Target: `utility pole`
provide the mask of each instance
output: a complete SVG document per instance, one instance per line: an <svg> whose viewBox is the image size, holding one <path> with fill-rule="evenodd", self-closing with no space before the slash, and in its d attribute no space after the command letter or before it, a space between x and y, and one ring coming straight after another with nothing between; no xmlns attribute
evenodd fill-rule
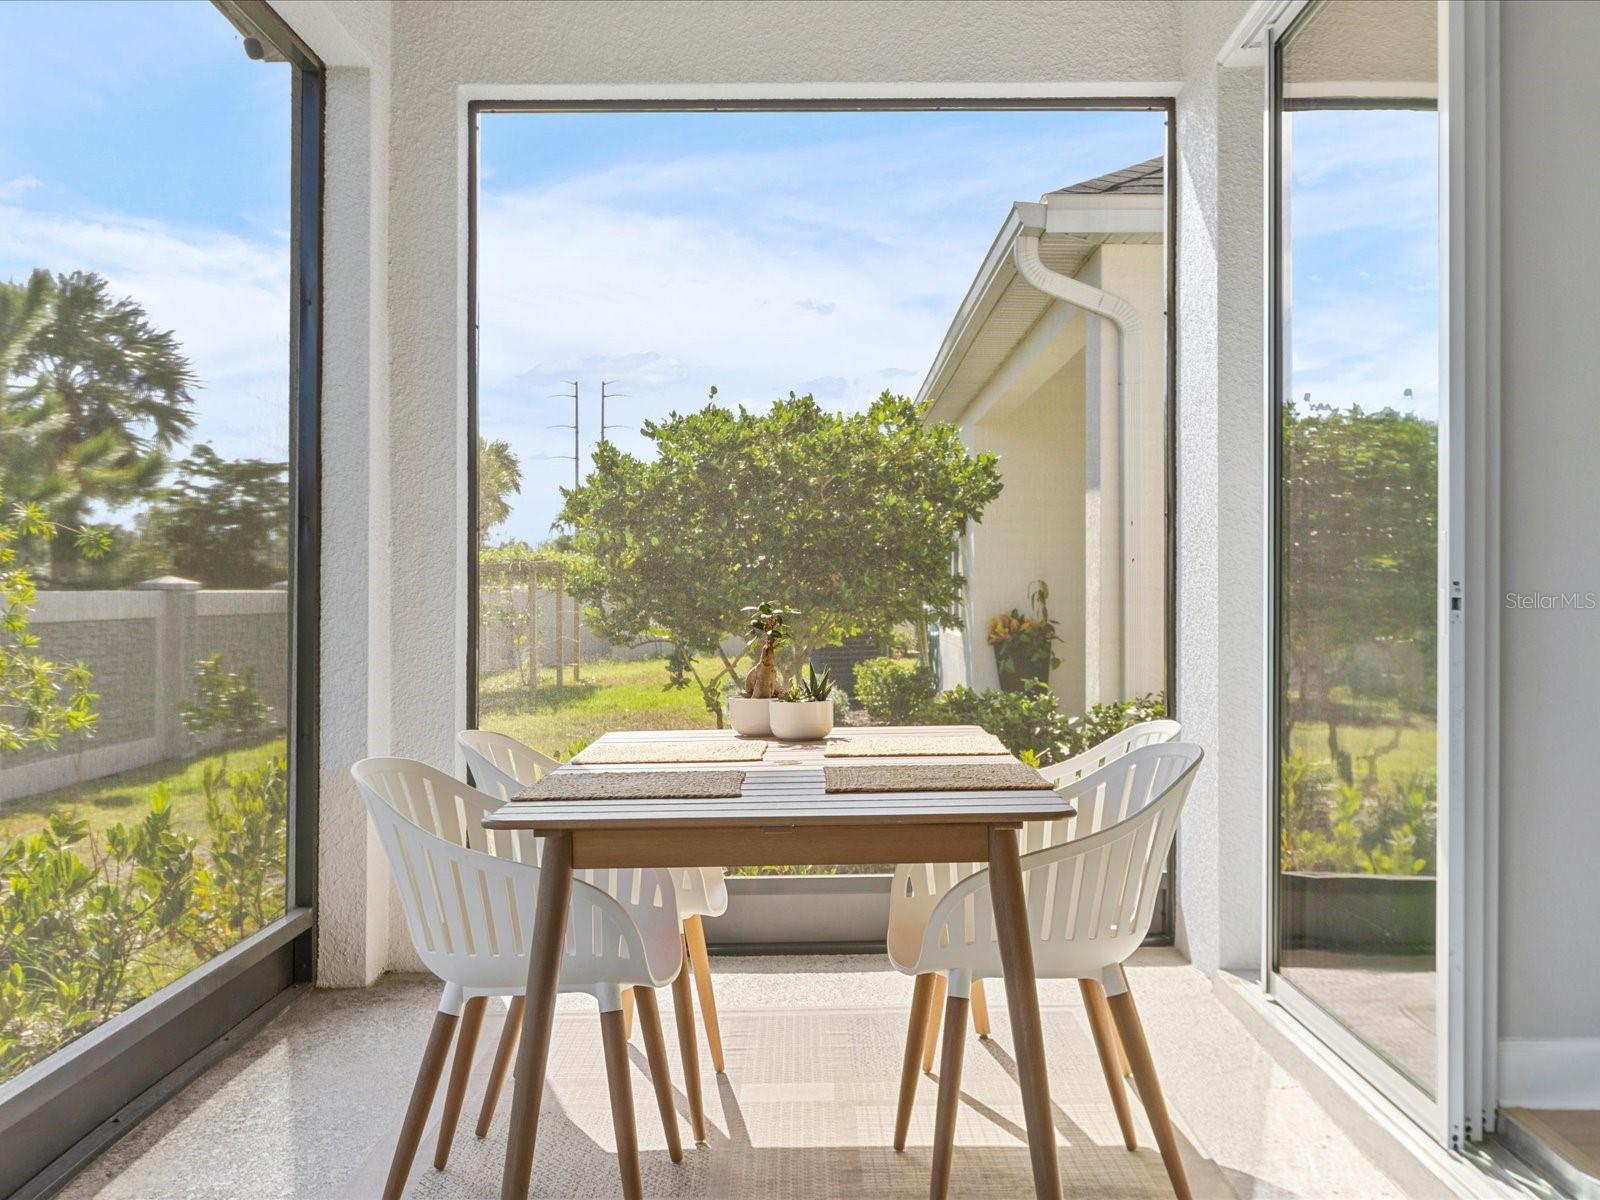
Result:
<svg viewBox="0 0 1600 1200"><path fill-rule="evenodd" d="M600 443L607 442L607 430L615 428L627 428L619 424L609 424L606 420L606 405L608 399L626 398L626 393L617 393L607 389L615 387L618 381L601 381L600 430Z"/></svg>
<svg viewBox="0 0 1600 1200"><path fill-rule="evenodd" d="M559 689L563 684L564 662L563 612L564 602L564 569L558 561L556 565L556 586L554 594L554 604L553 641L556 654L555 665L555 682ZM580 383L576 380L567 382L572 392L555 394L552 398L568 398L572 399L574 420L570 425L558 424L549 427L554 428L570 428L573 432L573 482L575 488L580 484L581 448ZM579 680L579 664L574 662L574 682ZM578 618L575 604L574 629L576 635ZM551 457L564 458L569 456L557 455Z"/></svg>

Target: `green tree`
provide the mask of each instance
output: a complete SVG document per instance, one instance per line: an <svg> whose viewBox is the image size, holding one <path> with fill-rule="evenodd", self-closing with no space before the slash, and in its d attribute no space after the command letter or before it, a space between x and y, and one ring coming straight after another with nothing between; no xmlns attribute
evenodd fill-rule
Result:
<svg viewBox="0 0 1600 1200"><path fill-rule="evenodd" d="M1336 698L1342 677L1352 669L1354 652L1361 646L1415 643L1426 668L1419 695L1396 698L1401 706L1430 709L1436 654L1435 619L1437 564L1437 424L1418 415L1387 409L1376 412L1314 405L1302 410L1290 404L1284 416L1285 497L1284 552L1287 564L1288 650L1284 662L1289 727L1299 720L1325 722L1331 761L1342 781L1354 780L1351 756L1339 743L1339 724L1368 719L1357 707Z"/></svg>
<svg viewBox="0 0 1600 1200"><path fill-rule="evenodd" d="M511 511L511 495L520 494L521 480L520 461L508 442L502 439L485 441L480 434L477 443L477 486L478 542L480 548L487 544L489 531L509 518Z"/></svg>
<svg viewBox="0 0 1600 1200"><path fill-rule="evenodd" d="M570 589L591 605L591 622L618 643L659 636L676 644L678 666L706 657L721 665L711 678L695 680L720 718L720 679L736 675L736 664L721 652L721 639L746 625L741 607L770 596L799 613L789 621L795 668L806 663L812 650L862 632L880 633L933 612L945 625L958 625L963 580L951 567L959 533L999 494L1002 484L995 456L968 453L954 425L924 422L924 410L908 398L885 392L861 413L828 413L810 395L782 398L764 413L715 406L641 425L656 454L642 459L605 442L595 449L592 472L581 486L565 490L560 522L569 527L577 558Z"/></svg>
<svg viewBox="0 0 1600 1200"><path fill-rule="evenodd" d="M165 554L171 572L215 588L265 588L288 577L289 502L287 464L257 459L223 460L209 444L200 444L176 467L171 483L159 492L145 521L147 537Z"/></svg>
<svg viewBox="0 0 1600 1200"><path fill-rule="evenodd" d="M193 426L193 373L172 332L156 329L136 300L112 297L105 280L92 273L76 272L54 276L36 269L25 285L0 284L0 372L0 475L13 499L38 504L53 524L76 528L94 503L114 505L145 497L167 468L167 453ZM50 575L57 582L68 575L72 562L46 540L39 547L51 554Z"/></svg>

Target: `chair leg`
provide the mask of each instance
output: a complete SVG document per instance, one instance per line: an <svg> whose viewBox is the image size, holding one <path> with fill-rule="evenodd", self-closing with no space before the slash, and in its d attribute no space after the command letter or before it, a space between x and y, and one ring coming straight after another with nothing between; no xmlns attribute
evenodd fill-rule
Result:
<svg viewBox="0 0 1600 1200"><path fill-rule="evenodd" d="M1116 1035L1103 988L1098 981L1080 978L1080 989L1097 1053L1126 1148L1131 1151L1137 1149L1137 1141L1122 1075L1120 1071L1115 1047Z"/></svg>
<svg viewBox="0 0 1600 1200"><path fill-rule="evenodd" d="M622 1011L618 1010L600 1012L600 1021L622 1192L625 1200L642 1200L642 1187L629 1062Z"/></svg>
<svg viewBox="0 0 1600 1200"><path fill-rule="evenodd" d="M947 977L941 972L935 975L934 988L923 1042L921 1068L925 1072L931 1072L934 1064L940 1022L948 985Z"/></svg>
<svg viewBox="0 0 1600 1200"><path fill-rule="evenodd" d="M695 915L686 919L683 924L709 1048L715 1071L719 1074L725 1073L725 1062L702 917Z"/></svg>
<svg viewBox="0 0 1600 1200"><path fill-rule="evenodd" d="M672 1095L672 1084L655 989L646 987L634 988L637 999L637 1008L649 1069L671 1161L678 1164L684 1158L679 1126Z"/></svg>
<svg viewBox="0 0 1600 1200"><path fill-rule="evenodd" d="M487 1136L500 1094L513 1064L520 1035L525 998L519 995L512 998L509 1005L475 1131L475 1136L481 1139Z"/></svg>
<svg viewBox="0 0 1600 1200"><path fill-rule="evenodd" d="M949 995L944 1020L945 1031L942 1052L935 1124L930 1195L931 1200L944 1200L949 1188L956 1122L959 1106L960 1088L969 1001L965 996Z"/></svg>
<svg viewBox="0 0 1600 1200"><path fill-rule="evenodd" d="M924 973L916 977L910 1011L903 1060L893 1148L897 1151L904 1151L918 1083L921 1052L934 990L935 973Z"/></svg>
<svg viewBox="0 0 1600 1200"><path fill-rule="evenodd" d="M447 1163L471 1071L477 1041L483 1020L487 1001L487 997L477 996L465 1001L462 1013L450 1078L447 1087L437 1146L433 1162L436 1169L443 1170Z"/></svg>
<svg viewBox="0 0 1600 1200"><path fill-rule="evenodd" d="M436 1014L414 1085L382 1195L384 1200L399 1200L404 1191L406 1182L449 1050L451 1041L459 1019L457 1014L442 1012Z"/></svg>
<svg viewBox="0 0 1600 1200"><path fill-rule="evenodd" d="M971 984L970 1009L974 1030L979 1037L986 1039L991 1036L991 1027L983 979L974 979Z"/></svg>
<svg viewBox="0 0 1600 1200"><path fill-rule="evenodd" d="M691 989L687 939L683 939L682 960L679 973L672 985L681 1063L685 1079L685 1090L689 1104L692 1132L696 1145L706 1141L703 1106L702 1087L694 1022L694 1003Z"/></svg>
<svg viewBox="0 0 1600 1200"><path fill-rule="evenodd" d="M625 1040L631 1040L634 1025L635 1007L635 996L633 987L626 987L621 990L622 1004L623 1028Z"/></svg>
<svg viewBox="0 0 1600 1200"><path fill-rule="evenodd" d="M1168 1112L1134 1001L1130 991L1107 997L1109 1006L1127 1051L1140 1098L1151 1124L1176 1197L1180 1200L1192 1200L1192 1195Z"/></svg>

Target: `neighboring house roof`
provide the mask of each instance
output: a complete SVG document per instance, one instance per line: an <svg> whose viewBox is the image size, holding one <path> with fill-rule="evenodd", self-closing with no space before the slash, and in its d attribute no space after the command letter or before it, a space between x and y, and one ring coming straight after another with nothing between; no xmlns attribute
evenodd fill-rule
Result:
<svg viewBox="0 0 1600 1200"><path fill-rule="evenodd" d="M918 401L932 402L929 420L956 420L1037 322L1057 301L1033 288L1017 274L1013 258L1014 241L1024 227L1045 230L1040 240L1040 260L1054 272L1076 277L1102 243L1160 244L1165 221L1162 160L1156 158L1045 194L1039 202L1014 204L958 309L918 393Z"/></svg>
<svg viewBox="0 0 1600 1200"><path fill-rule="evenodd" d="M1157 157L1141 163L1059 189L1049 195L1135 194L1144 195L1162 195L1164 184L1163 158Z"/></svg>

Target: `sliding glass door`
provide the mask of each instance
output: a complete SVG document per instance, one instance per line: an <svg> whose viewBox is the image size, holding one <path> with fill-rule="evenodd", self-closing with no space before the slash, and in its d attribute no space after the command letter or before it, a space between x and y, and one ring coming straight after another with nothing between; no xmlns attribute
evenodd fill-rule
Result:
<svg viewBox="0 0 1600 1200"><path fill-rule="evenodd" d="M1440 922L1440 664L1439 611L1440 450L1440 146L1437 6L1403 0L1326 0L1308 7L1274 45L1274 143L1276 522L1275 590L1276 834L1272 984L1278 998L1398 1102L1431 1125L1440 1094L1443 1015Z"/></svg>

